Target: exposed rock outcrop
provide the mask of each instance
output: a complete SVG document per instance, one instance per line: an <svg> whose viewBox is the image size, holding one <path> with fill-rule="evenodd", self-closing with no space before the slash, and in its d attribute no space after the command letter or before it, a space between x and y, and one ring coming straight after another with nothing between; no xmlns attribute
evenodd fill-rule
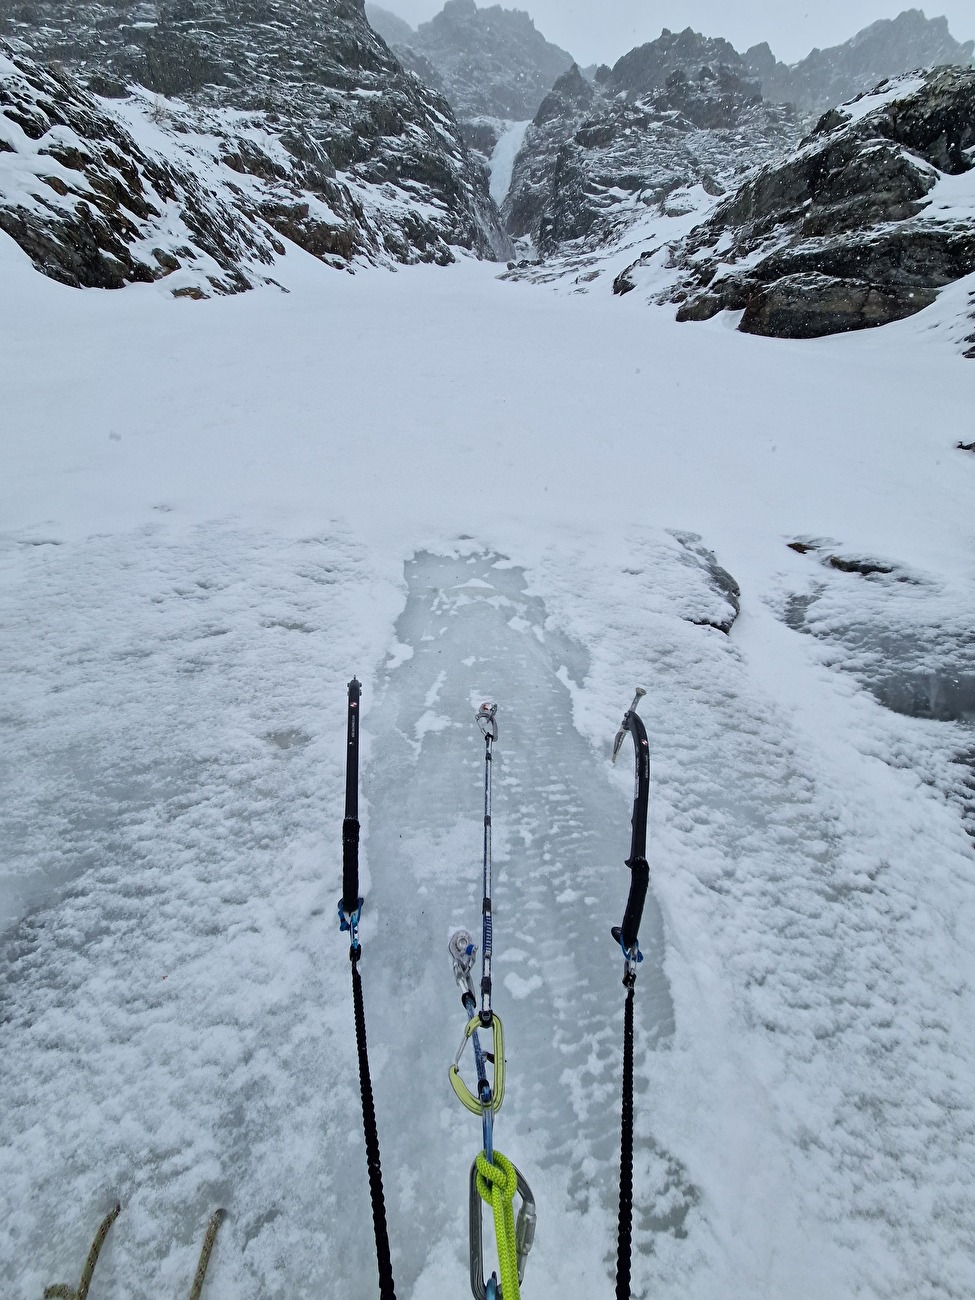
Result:
<svg viewBox="0 0 975 1300"><path fill-rule="evenodd" d="M179 96L192 112L208 117L201 130L213 129L215 114L222 114L223 150L246 174L275 178L275 196L261 208L271 225L317 254L324 238L333 255L383 261L451 261L456 247L484 256L505 255L507 248L483 169L463 143L447 102L405 70L367 23L361 0L319 0L313 7L294 0L177 0L163 4L108 0L101 3L36 0L30 5L10 7L0 15L3 33L24 40L38 56L63 63L98 93L125 96L134 83L166 97ZM274 137L270 156L259 141L263 136Z"/></svg>
<svg viewBox="0 0 975 1300"><path fill-rule="evenodd" d="M762 168L675 249L674 260L682 272L679 286L667 296L680 304L679 319L701 321L725 309L743 310L742 331L799 338L876 326L911 314L931 304L940 288L975 271L975 188L967 176L975 166L975 70L945 67L879 86L876 91L825 115L791 159ZM636 265L629 274L631 282L640 275Z"/></svg>
<svg viewBox="0 0 975 1300"><path fill-rule="evenodd" d="M883 19L868 26L847 42L830 48L813 50L806 58L791 66L778 62L767 44L756 46L746 52L743 59L747 74L761 83L763 94L771 100L794 102L803 112L819 113L873 87L883 79L898 76L919 68L950 64L966 66L971 63L975 41L959 42L952 37L945 17L928 19L920 9L910 9L893 19Z"/></svg>

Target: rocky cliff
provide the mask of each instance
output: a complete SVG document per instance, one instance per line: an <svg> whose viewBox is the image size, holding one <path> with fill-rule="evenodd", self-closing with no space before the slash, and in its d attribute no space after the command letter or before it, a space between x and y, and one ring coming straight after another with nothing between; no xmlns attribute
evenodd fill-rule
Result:
<svg viewBox="0 0 975 1300"><path fill-rule="evenodd" d="M723 60L734 52L728 44L684 32L677 37L666 31L660 39L623 57L612 70L603 68L591 84L575 66L561 77L540 107L526 135L503 211L511 235L531 238L539 255L552 256L570 244L594 247L614 240L635 218L679 189L700 184L712 194L721 194L741 170L788 150L799 131L791 109L766 103L756 86L746 81Z"/></svg>
<svg viewBox="0 0 975 1300"><path fill-rule="evenodd" d="M679 319L704 320L722 310L742 311L741 331L783 337L803 338L884 324L914 313L933 302L941 287L975 272L975 70L941 68L882 84L873 92L826 114L791 158L762 168L673 250L680 283L665 296L679 303ZM619 278L619 291L638 285L643 271L639 261Z"/></svg>
<svg viewBox="0 0 975 1300"><path fill-rule="evenodd" d="M113 0L103 3L65 3L61 0L37 0L0 9L0 33L23 40L37 56L63 64L98 94L125 97L133 84L181 101L184 130L193 114L202 115L197 129L221 136L220 155L235 169L271 187L260 199L261 216L271 227L317 254L348 260L449 262L458 247L486 257L505 254L507 243L488 192L487 176L461 139L452 112L443 98L406 71L367 23L361 0L182 0L160 4Z"/></svg>
<svg viewBox="0 0 975 1300"><path fill-rule="evenodd" d="M0 41L0 228L15 239L41 271L70 286L117 288L129 283L163 281L174 296L199 297L236 292L269 280L273 265L286 248L259 215L258 202L234 181L242 178L201 149L181 148L172 133L153 121L159 106L129 104L124 111L96 99L61 71L44 68Z"/></svg>
<svg viewBox="0 0 975 1300"><path fill-rule="evenodd" d="M959 42L953 38L944 17L928 19L920 9L906 10L895 18L875 22L844 43L824 50L816 49L796 65L789 66L777 61L767 44L754 47L743 56L746 73L760 82L765 98L795 103L802 111L817 114L874 86L882 80L921 68L942 65L967 65L971 64L975 41Z"/></svg>

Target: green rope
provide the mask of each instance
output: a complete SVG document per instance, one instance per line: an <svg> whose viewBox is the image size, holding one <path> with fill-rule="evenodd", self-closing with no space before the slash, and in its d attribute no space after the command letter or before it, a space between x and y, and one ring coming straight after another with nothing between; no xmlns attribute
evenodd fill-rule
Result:
<svg viewBox="0 0 975 1300"><path fill-rule="evenodd" d="M89 1290L96 1264L110 1228L122 1210L120 1204L116 1204L102 1222L96 1234L86 1260L79 1284L76 1290L64 1284L47 1287L44 1292L44 1300L87 1300Z"/></svg>
<svg viewBox="0 0 975 1300"><path fill-rule="evenodd" d="M476 1158L477 1172L477 1189L484 1202L492 1206L498 1252L503 1300L520 1300L520 1292L513 1202L517 1187L517 1171L509 1159L494 1149L494 1163L489 1162L483 1150Z"/></svg>

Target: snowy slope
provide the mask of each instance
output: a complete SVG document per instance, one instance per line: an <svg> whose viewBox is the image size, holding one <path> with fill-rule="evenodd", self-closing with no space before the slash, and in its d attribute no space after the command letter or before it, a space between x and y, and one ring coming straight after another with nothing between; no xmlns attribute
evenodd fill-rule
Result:
<svg viewBox="0 0 975 1300"><path fill-rule="evenodd" d="M82 293L40 278L6 238L0 242L4 474L0 475L0 661L4 675L0 1004L2 1292L19 1300L76 1278L96 1224L117 1198L124 1205L97 1269L98 1294L143 1298L188 1292L207 1215L228 1208L204 1294L222 1300L375 1295L344 945L337 932L345 683L355 670L365 682L364 976L399 1295L425 1300L466 1293L466 1178L479 1127L454 1104L445 1076L462 1028L445 945L456 923L476 924L479 775L470 699L493 693L503 710L496 809L498 1009L507 1022L510 1090L496 1136L533 1182L541 1213L525 1298L608 1293L611 1289L621 988L610 932L625 899L630 774L608 767L611 736L639 680L656 758L645 972L638 987L637 1295L690 1298L964 1297L973 1293L975 861L965 825L971 701L927 718L885 707L864 628L918 642L903 671L970 672L975 456L966 452L975 369L957 355L958 322L975 280L952 285L933 308L874 333L800 343L743 337L718 319L689 329L629 298L559 296L498 280L483 263L337 277L297 250L282 262L288 288L188 304L148 287ZM728 605L711 580L707 549L741 586L741 614L725 636Z"/></svg>

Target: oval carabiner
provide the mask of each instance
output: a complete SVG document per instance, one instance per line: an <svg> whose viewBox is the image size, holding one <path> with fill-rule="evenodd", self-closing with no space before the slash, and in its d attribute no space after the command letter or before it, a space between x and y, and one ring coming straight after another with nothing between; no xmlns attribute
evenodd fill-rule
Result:
<svg viewBox="0 0 975 1300"><path fill-rule="evenodd" d="M459 1066L460 1058L467 1043L473 1034L484 1028L479 1016L474 1016L468 1022L464 1038L456 1058L449 1068L448 1075L452 1087L459 1100L472 1114L481 1115L483 1110L481 1100L472 1093L460 1075ZM505 1079L504 1046L503 1028L499 1015L492 1013L494 1081L490 1109L496 1113L500 1108L504 1097Z"/></svg>

